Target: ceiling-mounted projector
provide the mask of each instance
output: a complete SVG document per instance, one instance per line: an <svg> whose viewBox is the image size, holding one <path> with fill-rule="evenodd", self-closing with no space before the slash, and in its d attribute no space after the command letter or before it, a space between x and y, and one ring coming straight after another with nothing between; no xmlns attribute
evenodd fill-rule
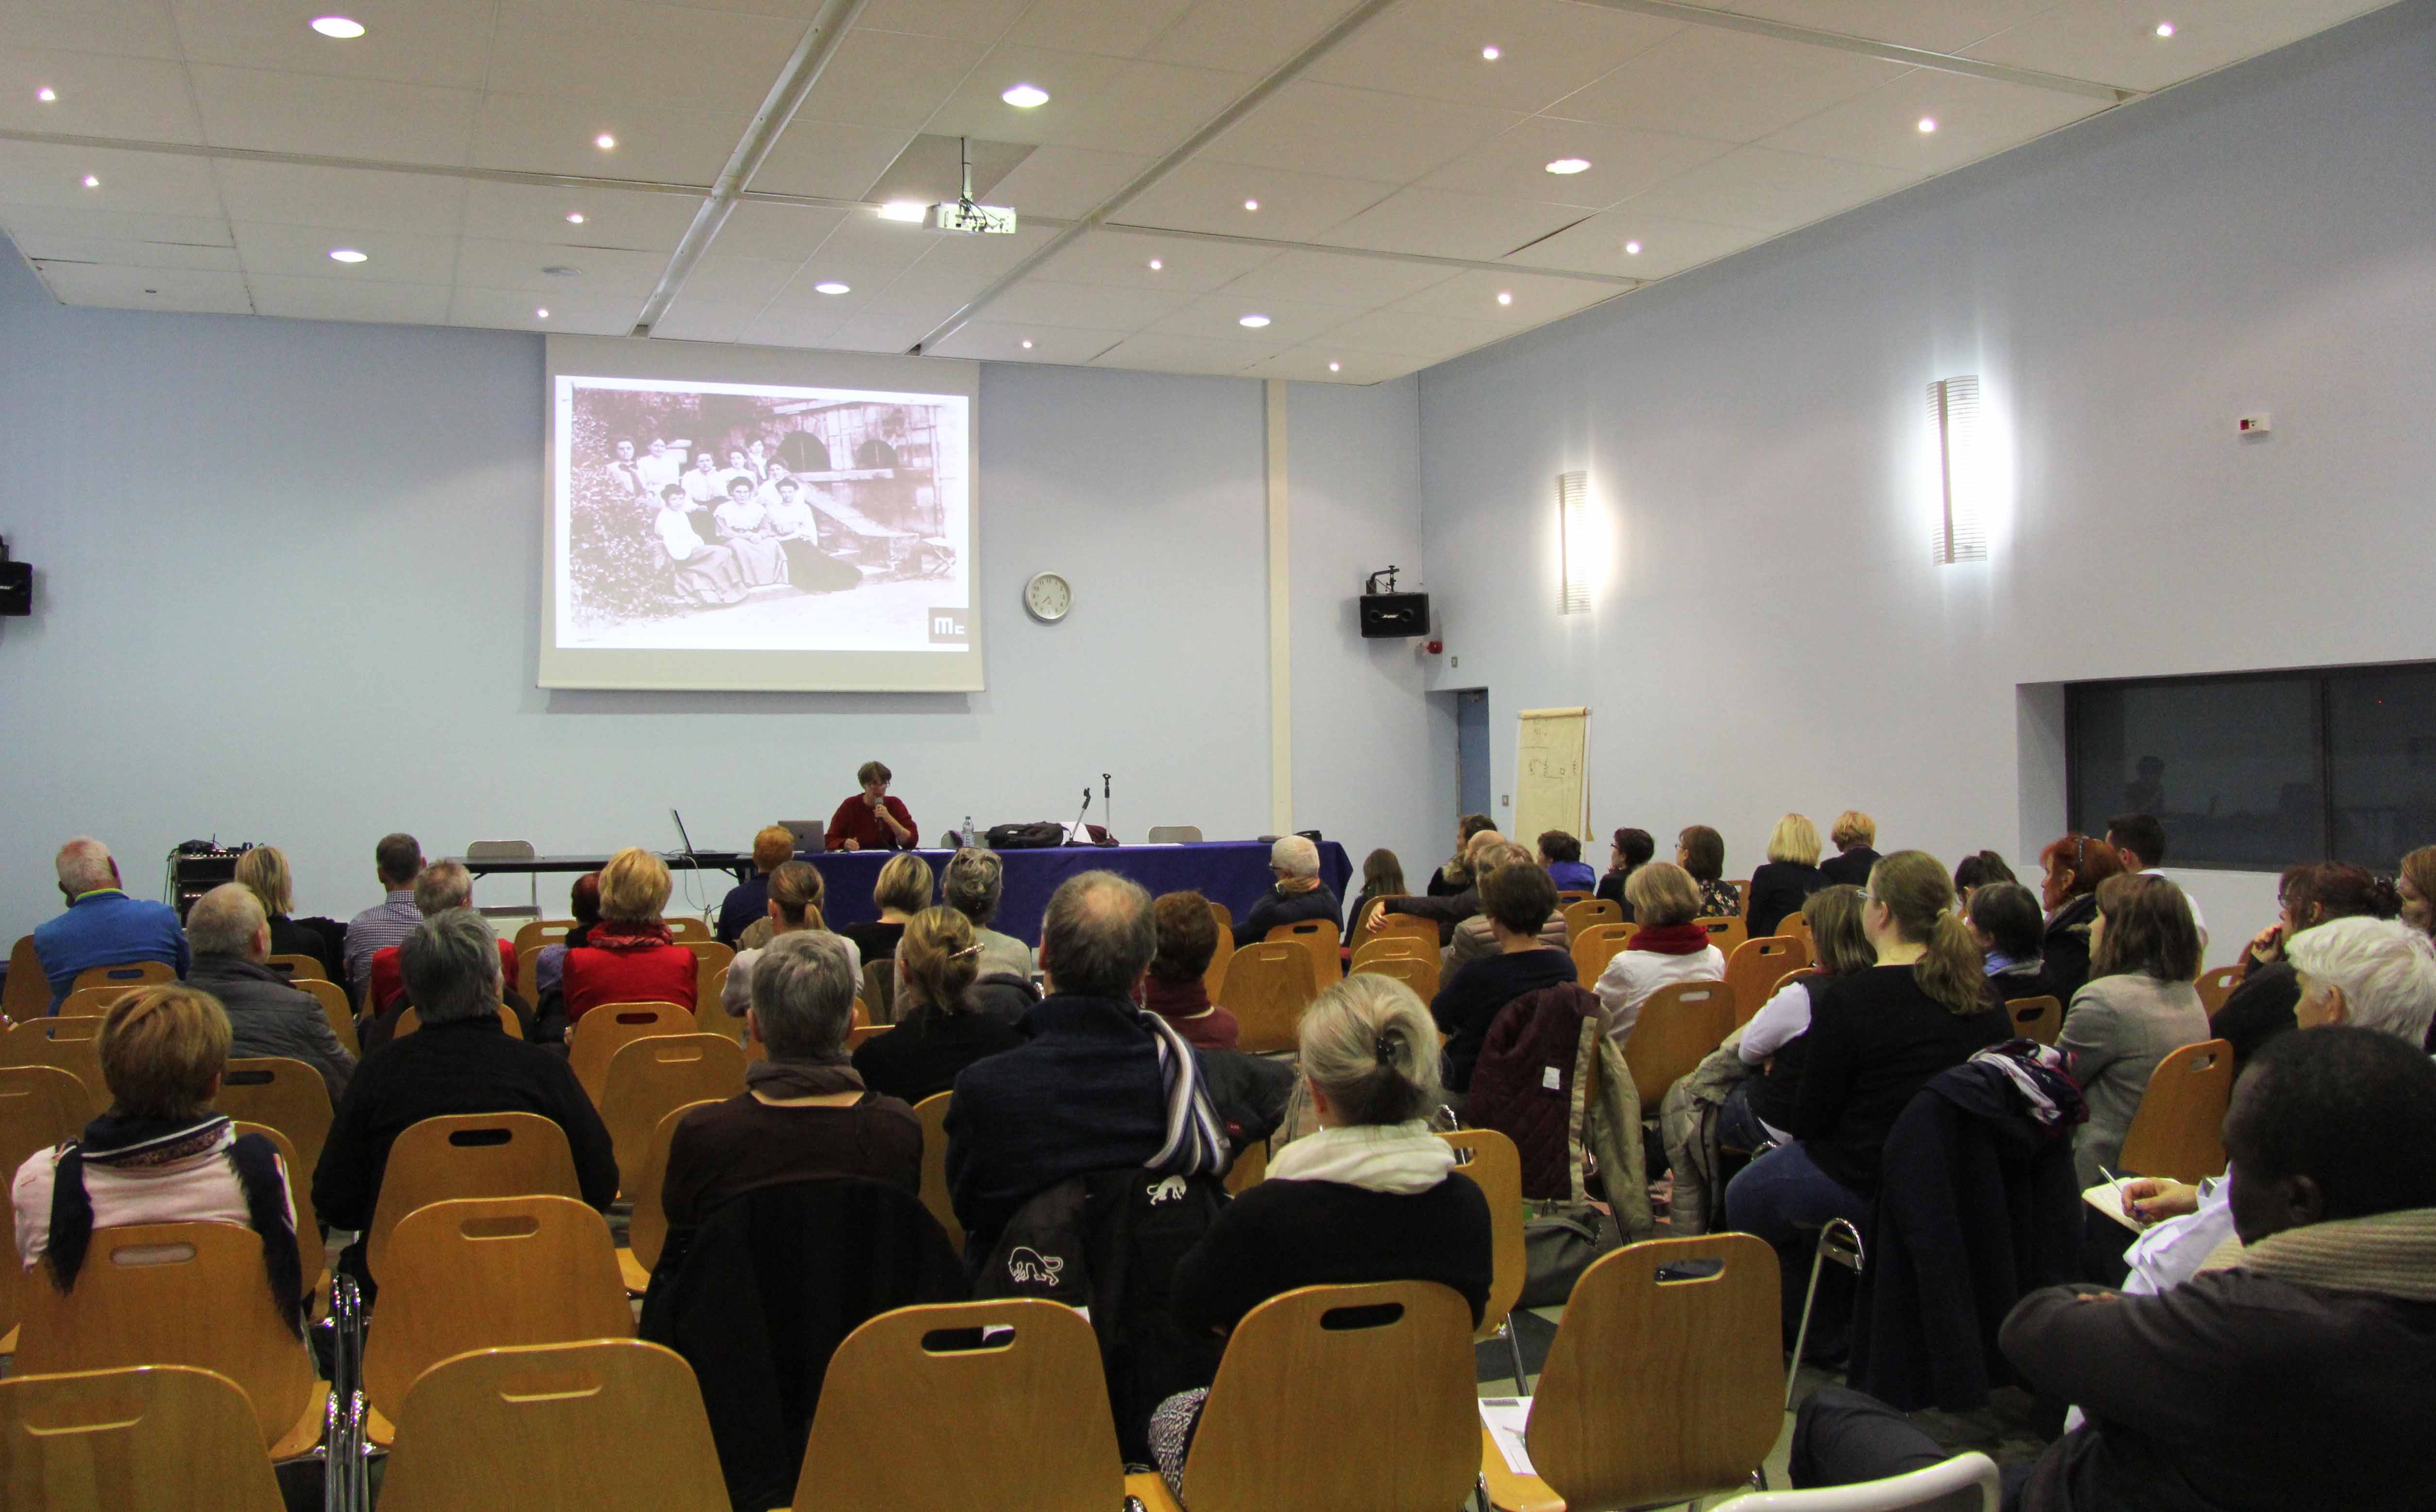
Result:
<svg viewBox="0 0 2436 1512"><path fill-rule="evenodd" d="M1014 208L977 204L967 199L960 201L943 201L930 206L924 223L927 229L936 232L970 235L1014 235L1018 229L1018 214Z"/></svg>

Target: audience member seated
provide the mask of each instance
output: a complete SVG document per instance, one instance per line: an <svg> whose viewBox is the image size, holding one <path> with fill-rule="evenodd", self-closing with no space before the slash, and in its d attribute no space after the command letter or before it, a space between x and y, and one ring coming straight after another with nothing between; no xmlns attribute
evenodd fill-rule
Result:
<svg viewBox="0 0 2436 1512"><path fill-rule="evenodd" d="M1537 862L1546 869L1558 891L1593 892L1598 875L1580 859L1581 843L1578 838L1560 830L1549 830L1539 836Z"/></svg>
<svg viewBox="0 0 2436 1512"><path fill-rule="evenodd" d="M2427 1382L2436 1371L2436 1065L2389 1035L2337 1028L2285 1038L2269 1047L2237 1084L2225 1123L2233 1227L2243 1246L2238 1263L2195 1276L2159 1295L2122 1295L2073 1284L2028 1295L2004 1322L1999 1344L2028 1387L2043 1399L2081 1403L2087 1421L2047 1447L2031 1466L2005 1468L2006 1512L2075 1512L2131 1507L2268 1512L2308 1506L2394 1509L2422 1505L2436 1469L2436 1439L2427 1433ZM1854 1484L1940 1463L1951 1451L1892 1409L1860 1394L1830 1386L1806 1399L1796 1424L1790 1470L1796 1486Z"/></svg>
<svg viewBox="0 0 2436 1512"><path fill-rule="evenodd" d="M1236 1050L1241 1026L1230 1011L1210 1003L1205 978L1219 940L1217 925L1205 895L1195 890L1162 894L1153 904L1157 948L1149 967L1141 1006L1168 1020L1195 1050Z"/></svg>
<svg viewBox="0 0 2436 1512"><path fill-rule="evenodd" d="M50 1285L71 1292L96 1229L174 1223L218 1223L250 1227L261 1236L268 1284L281 1310L303 1331L304 1280L287 1174L273 1144L259 1135L235 1136L230 1118L213 1109L231 1048L230 1023L212 995L183 984L161 983L138 989L114 1001L102 1022L96 1048L112 1104L77 1139L34 1153L15 1172L11 1193L19 1261L28 1272L47 1257Z"/></svg>
<svg viewBox="0 0 2436 1512"><path fill-rule="evenodd" d="M1738 915L1741 912L1741 897L1738 888L1721 879L1725 857L1722 836L1711 826L1696 825L1685 827L1679 836L1677 864L1689 874L1699 891L1700 916L1719 917Z"/></svg>
<svg viewBox="0 0 2436 1512"><path fill-rule="evenodd" d="M2245 951L2242 979L2211 1018L2212 1034L2233 1043L2237 1060L2247 1060L2270 1040L2294 1027L2299 989L2294 967L2288 958L2291 943L2331 920L2353 917L2391 919L2401 912L2401 899L2392 884L2358 866L2340 862L2305 863L2286 870L2279 882L2280 921L2254 938Z"/></svg>
<svg viewBox="0 0 2436 1512"><path fill-rule="evenodd" d="M1766 860L1755 870L1749 881L1750 897L1747 919L1749 937L1757 938L1774 936L1784 917L1801 912L1808 897L1831 883L1818 865L1822 847L1814 825L1804 814L1789 813L1781 818L1770 833L1766 851Z"/></svg>
<svg viewBox="0 0 2436 1512"><path fill-rule="evenodd" d="M1646 830L1626 827L1614 831L1609 870L1600 878L1595 895L1619 905L1624 922L1632 922L1633 916L1627 894L1629 877L1635 870L1650 861L1655 854L1655 840Z"/></svg>
<svg viewBox="0 0 2436 1512"><path fill-rule="evenodd" d="M1873 848L1876 836L1875 819L1863 811L1848 809L1837 816L1828 837L1839 854L1820 863L1820 868L1831 884L1866 887L1869 875L1881 857Z"/></svg>
<svg viewBox="0 0 2436 1512"><path fill-rule="evenodd" d="M1481 832L1494 828L1494 822L1488 814L1472 813L1460 817L1457 828L1457 843L1453 857L1435 870L1425 886L1424 895L1432 897L1453 896L1469 891L1473 887L1468 861L1472 839Z"/></svg>
<svg viewBox="0 0 2436 1512"><path fill-rule="evenodd" d="M1013 976L1028 982L1035 969L1032 947L1016 937L989 928L1000 907L1003 884L1003 862L995 851L969 844L954 854L942 869L940 879L941 903L962 913L973 926L975 943L980 947L979 976Z"/></svg>
<svg viewBox="0 0 2436 1512"><path fill-rule="evenodd" d="M417 877L411 893L419 916L426 919L449 910L471 907L474 879L462 863L445 860L428 864ZM398 964L398 947L393 946L375 952L371 961L366 1008L383 1021L379 1039L386 1039L407 1000L405 984ZM502 965L503 982L513 984L516 969L516 953L512 940L499 939L496 943Z"/></svg>
<svg viewBox="0 0 2436 1512"><path fill-rule="evenodd" d="M951 1089L958 1073L973 1062L1025 1044L1025 1036L1014 1026L983 1012L973 994L981 952L970 920L955 909L941 907L923 911L907 925L896 957L895 1027L869 1038L853 1052L853 1068L873 1091L913 1104Z"/></svg>
<svg viewBox="0 0 2436 1512"><path fill-rule="evenodd" d="M923 1130L905 1101L871 1087L844 1051L857 983L841 939L824 931L797 930L773 940L754 972L748 1033L767 1049L767 1058L748 1065L742 1094L687 1114L673 1133L661 1199L671 1237L667 1254L683 1255L681 1237L721 1204L761 1188L820 1177L861 1177L891 1182L919 1193Z"/></svg>
<svg viewBox="0 0 2436 1512"><path fill-rule="evenodd" d="M1339 897L1319 878L1320 861L1316 844L1301 835L1286 835L1273 843L1270 869L1277 880L1272 890L1255 902L1235 932L1241 945L1263 941L1269 930L1283 925L1316 919L1341 925L1342 906Z"/></svg>
<svg viewBox="0 0 2436 1512"><path fill-rule="evenodd" d="M1390 849L1379 848L1368 853L1363 864L1362 887L1346 917L1345 929L1348 935L1359 932L1366 923L1366 914L1372 903L1387 898L1408 895L1409 892L1399 858Z"/></svg>
<svg viewBox="0 0 2436 1512"><path fill-rule="evenodd" d="M918 844L918 829L903 801L887 793L894 774L886 765L876 760L863 762L857 774L861 791L842 802L828 824L824 843L827 851L857 851L865 849L910 850Z"/></svg>
<svg viewBox="0 0 2436 1512"><path fill-rule="evenodd" d="M1443 1050L1443 1084L1453 1094L1466 1093L1491 1023L1507 1003L1532 991L1577 981L1575 964L1567 948L1547 946L1540 930L1557 910L1557 889L1549 874L1519 854L1519 846L1505 849L1518 853L1488 872L1480 880L1482 902L1482 921L1493 939L1496 953L1462 965L1442 985L1429 1011L1437 1028L1451 1035Z"/></svg>
<svg viewBox="0 0 2436 1512"><path fill-rule="evenodd" d="M1966 918L1983 958L1983 971L2006 1001L2054 996L2061 1005L2065 999L2054 990L2043 958L2044 922L2037 895L2015 881L1983 881L1975 891L1965 910Z"/></svg>
<svg viewBox="0 0 2436 1512"><path fill-rule="evenodd" d="M1470 963L1492 958L1500 953L1500 945L1486 915L1485 910L1456 924L1452 939L1442 950L1441 977L1449 978ZM1485 900L1488 878L1497 870L1515 865L1542 870L1533 852L1509 842L1483 847L1474 857L1471 868L1477 889ZM1551 905L1536 934L1540 946L1560 951L1570 950L1569 926L1555 905L1555 892L1552 878Z"/></svg>
<svg viewBox="0 0 2436 1512"><path fill-rule="evenodd" d="M1265 1177L1231 1203L1176 1266L1171 1300L1175 1317L1188 1330L1227 1333L1262 1302L1305 1286L1418 1281L1446 1285L1465 1297L1476 1327L1483 1315L1492 1280L1491 1220L1480 1187L1456 1172L1453 1149L1430 1132L1428 1116L1439 1102L1435 1030L1418 999L1402 982L1378 976L1355 976L1331 985L1307 1009L1299 1028L1300 1066L1319 1128L1282 1148ZM1181 1499L1183 1466L1206 1391L1170 1397L1152 1418L1151 1443L1170 1489ZM1511 870L1531 874L1553 899L1545 874L1530 866Z"/></svg>
<svg viewBox="0 0 2436 1512"><path fill-rule="evenodd" d="M345 965L338 944L342 928L324 918L310 924L293 918L293 880L285 853L273 846L256 845L242 853L235 863L234 880L249 887L262 904L270 929L270 954L305 956L321 964L326 976L334 982L343 981Z"/></svg>
<svg viewBox="0 0 2436 1512"><path fill-rule="evenodd" d="M397 947L419 926L423 916L414 905L413 884L425 865L418 841L410 835L400 832L385 835L375 847L376 875L386 894L383 903L357 914L347 926L344 937L345 982L351 1000L361 1005L369 985L372 957L379 950Z"/></svg>
<svg viewBox="0 0 2436 1512"><path fill-rule="evenodd" d="M1420 897L1405 896L1385 898L1373 912L1366 928L1370 932L1383 932L1386 914L1404 913L1430 919L1438 926L1442 947L1452 943L1456 926L1478 913L1477 861L1490 847L1506 844L1505 837L1493 828L1477 829L1465 843L1462 871L1465 885L1461 891L1453 894L1434 893ZM1238 930L1238 943L1249 943L1259 937Z"/></svg>
<svg viewBox="0 0 2436 1512"><path fill-rule="evenodd" d="M2091 947L2090 930L2097 912L2096 888L2108 878L2121 873L2120 860L2112 845L2074 832L2055 841L2040 854L2043 872L2042 903L2047 916L2040 948L2052 995L2066 1003L2089 978Z"/></svg>
<svg viewBox="0 0 2436 1512"><path fill-rule="evenodd" d="M537 1010L543 1017L564 1019L563 975L566 951L588 944L591 930L600 922L600 872L580 875L570 886L569 909L572 925L559 940L542 947L536 954L534 965L535 988L538 998Z"/></svg>
<svg viewBox="0 0 2436 1512"><path fill-rule="evenodd" d="M2401 859L2396 885L2401 920L2424 934L2436 936L2436 845L2416 848Z"/></svg>
<svg viewBox="0 0 2436 1512"><path fill-rule="evenodd" d="M189 964L189 948L174 910L162 903L131 898L123 891L114 860L101 842L81 836L65 843L54 860L58 887L68 905L65 912L38 926L33 932L36 953L51 990L50 1012L56 1014L81 972L95 967L152 962L172 965L183 977Z"/></svg>
<svg viewBox="0 0 2436 1512"><path fill-rule="evenodd" d="M1112 873L1093 870L1070 878L1057 889L1045 912L1040 956L1050 993L1029 1015L1035 1036L1025 1046L972 1063L958 1076L947 1118L947 1173L954 1211L966 1235L966 1257L988 1255L1000 1230L1031 1196L1068 1177L1112 1169L1145 1167L1181 1175L1221 1173L1229 1161L1226 1134L1202 1089L1195 1054L1165 1019L1136 1007L1157 945L1151 896L1137 884Z"/></svg>
<svg viewBox="0 0 2436 1512"><path fill-rule="evenodd" d="M1691 875L1679 864L1653 861L1635 870L1627 893L1637 926L1626 947L1612 958L1592 989L1602 1004L1609 1034L1621 1049L1626 1044L1643 1003L1659 988L1679 982L1722 981L1725 958L1699 923L1702 896Z"/></svg>
<svg viewBox="0 0 2436 1512"><path fill-rule="evenodd" d="M2070 1074L2083 1093L2089 1118L2073 1131L2076 1175L2084 1189L2108 1180L2156 1065L2174 1050L2210 1038L2206 1015L2192 982L2199 973L2201 947L2189 908L2180 888L2162 877L2134 873L2111 878L2097 888L2098 913L2093 927L2092 978L2073 998L2057 1041Z"/></svg>
<svg viewBox="0 0 2436 1512"><path fill-rule="evenodd" d="M1829 979L1812 992L1806 1053L1787 1128L1797 1140L1769 1151L1735 1175L1726 1191L1727 1226L1760 1237L1776 1248L1796 1307L1805 1232L1836 1217L1866 1225L1887 1136L1912 1097L1932 1076L2012 1035L2010 1017L1987 983L1977 949L1957 913L1946 867L1925 852L1903 851L1882 858L1870 874L1860 918L1877 963L1867 969Z"/></svg>
<svg viewBox="0 0 2436 1512"><path fill-rule="evenodd" d="M1956 866L1954 882L1961 906L1967 915L1973 898L1979 888L1999 883L2017 884L2018 879L2001 855L1992 850L1983 850L1963 858Z"/></svg>
<svg viewBox="0 0 2436 1512"><path fill-rule="evenodd" d="M212 994L223 1008L232 1034L227 1054L236 1058L279 1057L304 1062L322 1073L334 1106L341 1097L356 1065L356 1057L342 1046L318 1000L266 965L272 932L257 895L244 884L233 882L213 889L192 905L185 925L194 958L187 978L189 984Z"/></svg>
<svg viewBox="0 0 2436 1512"><path fill-rule="evenodd" d="M721 943L737 949L739 937L745 929L766 915L770 874L793 857L796 837L784 826L774 825L763 827L755 837L752 853L756 875L728 891L722 900L713 936Z"/></svg>
<svg viewBox="0 0 2436 1512"><path fill-rule="evenodd" d="M741 1019L750 1009L750 977L769 942L795 932L816 932L838 941L847 953L849 970L859 984L861 977L861 949L852 939L829 931L823 922L819 905L825 888L819 873L811 863L792 860L778 866L771 875L765 919L740 936L749 943L731 962L722 994L722 1004L730 1017Z"/></svg>
<svg viewBox="0 0 2436 1512"><path fill-rule="evenodd" d="M1743 1063L1758 1069L1731 1088L1718 1117L1721 1143L1749 1152L1768 1143L1788 1144L1807 1050L1813 1000L1832 980L1852 977L1877 965L1875 951L1862 925L1864 895L1860 888L1833 884L1809 896L1805 912L1814 943L1816 970L1783 985L1761 1006L1746 1025L1735 1051Z"/></svg>
<svg viewBox="0 0 2436 1512"><path fill-rule="evenodd" d="M590 930L585 945L567 950L561 978L569 1028L591 1009L605 1003L662 1002L695 1008L697 959L692 951L675 942L661 914L671 889L670 874L657 856L631 846L613 856L600 873L600 922Z"/></svg>
<svg viewBox="0 0 2436 1512"><path fill-rule="evenodd" d="M873 897L880 912L877 923L850 924L838 931L857 944L861 960L865 963L891 958L909 920L932 904L933 875L927 861L909 851L895 855L882 866L875 884Z"/></svg>
<svg viewBox="0 0 2436 1512"><path fill-rule="evenodd" d="M418 1033L393 1039L363 1059L338 1106L312 1185L313 1206L323 1224L362 1233L370 1228L392 1145L407 1128L427 1117L528 1111L556 1121L567 1136L583 1200L604 1212L618 1194L618 1173L608 1131L563 1055L508 1034L496 1017L501 988L496 937L488 922L472 909L456 909L424 920L400 947L403 974L422 1024ZM341 1257L341 1263L363 1280L361 1239Z"/></svg>
<svg viewBox="0 0 2436 1512"><path fill-rule="evenodd" d="M2162 823L2150 814L2131 812L2109 819L2105 842L2116 850L2118 860L2126 872L2163 878L2161 867L2166 854L2166 836ZM2184 895L2197 930L2201 948L2203 955L2208 940L2207 925L2197 899Z"/></svg>

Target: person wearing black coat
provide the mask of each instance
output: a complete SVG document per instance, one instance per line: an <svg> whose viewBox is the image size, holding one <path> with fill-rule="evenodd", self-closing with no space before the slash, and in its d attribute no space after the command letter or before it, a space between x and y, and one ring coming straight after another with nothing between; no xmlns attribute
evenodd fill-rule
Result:
<svg viewBox="0 0 2436 1512"><path fill-rule="evenodd" d="M1772 937L1783 918L1801 911L1809 896L1832 882L1818 864L1821 847L1815 827L1806 816L1787 813L1777 823L1768 839L1766 861L1751 874L1745 912L1749 938Z"/></svg>

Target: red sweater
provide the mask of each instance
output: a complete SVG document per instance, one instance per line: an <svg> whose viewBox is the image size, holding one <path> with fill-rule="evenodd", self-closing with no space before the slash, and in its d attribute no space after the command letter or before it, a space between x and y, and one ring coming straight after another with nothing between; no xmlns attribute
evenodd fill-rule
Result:
<svg viewBox="0 0 2436 1512"><path fill-rule="evenodd" d="M920 834L905 805L892 794L881 801L909 834L901 845L859 792L842 803L829 821L824 844L828 851L844 851L846 841L852 840L861 850L888 850L915 847Z"/></svg>
<svg viewBox="0 0 2436 1512"><path fill-rule="evenodd" d="M374 1014L386 1013L405 992L399 947L392 947L376 951L372 958L369 980L369 991ZM502 964L502 992L514 990L517 979L517 963L515 947L510 940L501 939L496 942Z"/></svg>
<svg viewBox="0 0 2436 1512"><path fill-rule="evenodd" d="M613 949L587 946L569 949L566 954L562 986L567 1018L572 1022L589 1009L606 1003L639 1002L670 1002L691 1009L696 1006L697 957L682 944Z"/></svg>

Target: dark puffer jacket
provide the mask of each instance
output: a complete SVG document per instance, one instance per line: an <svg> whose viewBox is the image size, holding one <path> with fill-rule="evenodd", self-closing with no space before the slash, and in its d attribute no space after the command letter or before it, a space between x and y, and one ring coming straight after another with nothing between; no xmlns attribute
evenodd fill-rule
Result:
<svg viewBox="0 0 2436 1512"><path fill-rule="evenodd" d="M1502 1010L1490 1027L1472 1072L1464 1121L1474 1126L1496 1129L1513 1138L1521 1157L1522 1192L1529 1199L1565 1199L1572 1195L1569 1145L1573 1091L1582 1020L1601 1016L1598 999L1575 983L1561 983L1518 997Z"/></svg>

